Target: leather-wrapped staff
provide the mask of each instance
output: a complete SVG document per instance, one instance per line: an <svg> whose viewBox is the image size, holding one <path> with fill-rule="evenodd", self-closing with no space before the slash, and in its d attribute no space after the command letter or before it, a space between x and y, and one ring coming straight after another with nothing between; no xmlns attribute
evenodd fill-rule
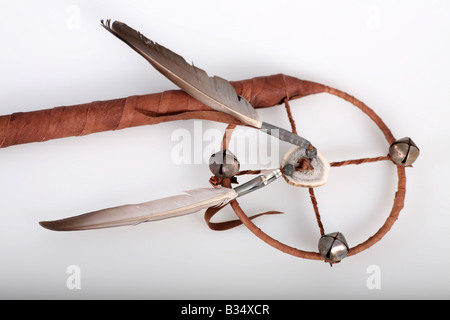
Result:
<svg viewBox="0 0 450 320"><path fill-rule="evenodd" d="M377 114L362 102L344 92L318 83L302 80L281 74L234 82L230 82L218 77L209 77L203 70L188 64L182 57L155 43L123 23L115 22L111 25L109 19L103 26L148 60L154 67L184 91L173 90L160 93L103 101L99 101L73 106L63 106L45 110L0 116L0 147L73 136L85 135L98 132L184 119L201 119L228 123L231 130L237 125L244 125L263 130L295 146L292 152L288 152L280 167L269 173L264 173L244 185L231 189L231 184L236 175L250 173L231 170L230 176L215 175L210 182L218 189L197 190L187 195L155 200L143 204L115 207L60 220L41 222L41 225L49 229L62 231L91 229L121 226L171 217L206 209L205 218L208 225L215 230L224 230L242 223L266 243L286 253L302 258L327 261L331 264L367 249L382 238L391 228L403 207L406 190L405 167L411 166L420 151L410 138L396 140L390 130ZM383 226L372 236L365 241L353 247L348 246L345 237L339 232L325 233L313 188L326 182L328 168L324 178L319 184L297 183L295 177L305 177L318 172L318 167L327 168L378 161L391 160L397 166L398 186L391 212ZM297 135L289 104L289 100L323 92L333 94L350 102L367 115L381 130L390 146L388 155L378 157L342 161L329 164L309 141ZM321 235L318 246L319 252L304 251L284 244L271 237L254 225L250 218L246 216L235 199L239 196L260 188L281 175L291 184L308 188ZM284 103L291 125L291 131L260 121L255 109L271 107ZM213 216L228 202L240 220L222 224L209 222ZM222 146L224 159L228 142L225 134Z"/></svg>
<svg viewBox="0 0 450 320"><path fill-rule="evenodd" d="M131 127L156 124L168 121L194 119L201 119L233 124L244 125L234 117L214 110L200 102L181 90L171 90L163 92L104 101L97 101L71 106L60 106L50 109L27 112L21 112L0 116L0 147L6 147L14 145L74 136L81 136L98 132L123 129ZM316 83L302 80L281 74L259 77L240 81L230 82L238 94L248 100L255 109L271 107L278 105L286 99L295 99L308 95L327 91L329 87Z"/></svg>

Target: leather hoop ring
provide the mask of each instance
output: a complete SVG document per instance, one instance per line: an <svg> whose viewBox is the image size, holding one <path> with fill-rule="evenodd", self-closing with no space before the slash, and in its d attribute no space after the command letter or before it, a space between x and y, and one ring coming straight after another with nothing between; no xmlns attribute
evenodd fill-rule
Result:
<svg viewBox="0 0 450 320"><path fill-rule="evenodd" d="M397 168L398 182L393 205L390 213L385 222L378 231L365 241L349 249L348 257L366 250L380 240L391 228L398 218L400 212L404 206L404 202L406 191L406 178L405 167L397 165L392 162ZM287 245L271 237L255 225L244 212L237 201L233 200L230 204L236 214L243 224L258 237L265 242L275 248L285 253L301 258L315 260L324 260L320 253L301 250ZM384 135L389 145L393 143L395 139L390 130L378 115L370 108L362 102L342 91L323 85L323 91L341 98L351 103L367 115L378 127ZM225 132L223 146L226 147L235 126L229 126Z"/></svg>

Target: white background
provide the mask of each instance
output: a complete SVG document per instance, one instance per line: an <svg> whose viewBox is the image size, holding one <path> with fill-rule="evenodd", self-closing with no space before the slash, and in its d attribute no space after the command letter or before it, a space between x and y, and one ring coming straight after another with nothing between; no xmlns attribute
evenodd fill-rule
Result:
<svg viewBox="0 0 450 320"><path fill-rule="evenodd" d="M0 114L7 114L164 91L176 88L130 48L100 27L100 20L110 18L123 21L209 72L233 81L280 73L330 85L352 94L375 110L398 138L410 135L422 152L413 168L407 168L407 190L405 206L392 230L373 247L330 268L326 263L295 258L266 245L243 226L224 232L211 231L204 222L202 213L138 226L82 232L58 233L41 228L37 221L57 219L111 206L148 201L189 189L208 186L210 173L206 164L175 165L171 152L177 143L170 138L176 128L194 129L194 121L183 121L10 147L0 150L0 297L4 299L26 298L93 299L100 298L187 299L450 299L449 248L449 140L450 6L447 1L137 1L46 1L0 1ZM351 247L365 240L379 229L390 212L396 184L396 169L390 162L331 169L329 183L315 190L326 232L343 231ZM313 142L330 161L385 155L388 147L382 134L359 110L335 97L322 94L291 102L299 133ZM316 251L319 233L307 190L287 185L282 179L239 201L248 215L268 210L282 210L285 215L261 217L254 222L271 236L299 249ZM263 120L289 129L283 106L257 112ZM81 269L81 290L68 290L66 269L73 264ZM380 289L368 289L371 265L380 268ZM224 129L223 123L203 122L203 129ZM214 221L236 218L228 207ZM289 148L281 144L280 156ZM243 169L259 167L243 164Z"/></svg>

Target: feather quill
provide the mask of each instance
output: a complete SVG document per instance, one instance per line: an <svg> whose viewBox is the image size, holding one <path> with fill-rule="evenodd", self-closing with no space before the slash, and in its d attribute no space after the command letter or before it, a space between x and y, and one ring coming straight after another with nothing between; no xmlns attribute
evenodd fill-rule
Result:
<svg viewBox="0 0 450 320"><path fill-rule="evenodd" d="M49 221L41 221L40 225L45 228L56 231L69 231L95 229L114 227L129 225L134 225L145 222L165 219L193 213L211 207L218 207L226 204L238 196L237 192L233 189L218 187L220 188L201 188L188 191L178 195L146 202L141 204L125 205L101 210L59 220Z"/></svg>
<svg viewBox="0 0 450 320"><path fill-rule="evenodd" d="M227 80L217 76L209 77L205 71L186 62L184 58L168 49L150 40L137 31L128 26L122 22L116 21L111 24L110 20L102 21L102 25L109 31L127 44L146 59L155 68L175 84L196 99L215 110L229 114L246 124L256 128L261 128L262 124L254 108L245 98L238 96L235 90Z"/></svg>

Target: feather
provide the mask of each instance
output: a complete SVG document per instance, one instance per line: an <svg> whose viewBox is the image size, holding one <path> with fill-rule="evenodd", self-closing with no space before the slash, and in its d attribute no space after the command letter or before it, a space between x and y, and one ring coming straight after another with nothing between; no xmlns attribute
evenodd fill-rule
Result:
<svg viewBox="0 0 450 320"><path fill-rule="evenodd" d="M196 99L215 110L229 114L246 124L260 129L262 125L254 108L245 98L238 96L235 90L227 80L216 76L210 78L205 71L186 62L184 58L164 47L150 40L137 31L123 23L116 21L111 24L109 19L104 23L102 19L102 25L109 31L123 41L140 54L155 68L175 84L187 93Z"/></svg>
<svg viewBox="0 0 450 320"><path fill-rule="evenodd" d="M234 189L218 187L219 188L201 188L188 191L181 194L165 198L155 200L140 204L128 205L105 209L84 214L59 220L51 221L41 221L40 225L45 228L56 231L69 231L95 229L114 227L129 225L135 225L143 222L159 220L175 217L192 213L211 207L218 207L226 204L238 196Z"/></svg>

